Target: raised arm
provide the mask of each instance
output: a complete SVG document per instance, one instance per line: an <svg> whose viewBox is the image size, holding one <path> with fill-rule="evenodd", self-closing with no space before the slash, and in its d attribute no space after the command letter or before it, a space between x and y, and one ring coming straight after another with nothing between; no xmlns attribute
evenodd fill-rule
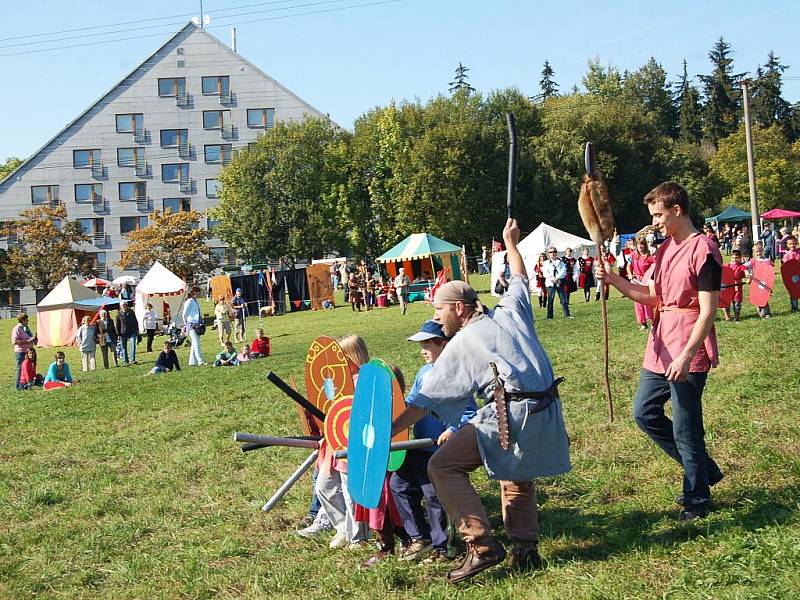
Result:
<svg viewBox="0 0 800 600"><path fill-rule="evenodd" d="M526 268L522 257L517 247L520 236L520 231L516 219L508 219L503 231L503 237L507 251L507 258L512 276L515 274L520 274L527 277Z"/></svg>

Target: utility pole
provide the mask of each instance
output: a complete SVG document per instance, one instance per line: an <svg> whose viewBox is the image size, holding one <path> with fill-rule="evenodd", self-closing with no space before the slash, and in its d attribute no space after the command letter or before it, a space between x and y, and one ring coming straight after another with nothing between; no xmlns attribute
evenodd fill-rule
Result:
<svg viewBox="0 0 800 600"><path fill-rule="evenodd" d="M204 30L204 21L203 6L203 2L204 1L200 0L200 28Z"/></svg>
<svg viewBox="0 0 800 600"><path fill-rule="evenodd" d="M743 100L747 153L748 173L750 197L751 219L752 225L751 238L754 243L758 241L760 233L759 228L759 220L758 203L755 178L754 163L754 158L750 117L749 110L748 81L743 79L741 85Z"/></svg>

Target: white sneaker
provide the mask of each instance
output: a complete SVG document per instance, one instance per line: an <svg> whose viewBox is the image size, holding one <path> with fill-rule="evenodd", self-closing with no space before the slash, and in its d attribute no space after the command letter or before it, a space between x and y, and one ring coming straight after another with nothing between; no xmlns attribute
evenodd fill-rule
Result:
<svg viewBox="0 0 800 600"><path fill-rule="evenodd" d="M309 538L314 536L318 534L331 528L329 524L324 523L320 521L314 521L311 525L296 531L297 535L304 538Z"/></svg>
<svg viewBox="0 0 800 600"><path fill-rule="evenodd" d="M338 533L338 531L329 544L329 548L334 549L341 548L345 547L349 545L349 541L347 537L344 533Z"/></svg>

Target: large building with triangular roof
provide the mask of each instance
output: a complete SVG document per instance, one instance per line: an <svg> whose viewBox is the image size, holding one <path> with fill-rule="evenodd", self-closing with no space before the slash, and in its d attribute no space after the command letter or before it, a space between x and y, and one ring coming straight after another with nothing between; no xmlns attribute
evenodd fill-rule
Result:
<svg viewBox="0 0 800 600"><path fill-rule="evenodd" d="M127 243L125 234L146 225L147 215L155 209L197 210L203 213L217 202L219 172L234 152L254 142L279 121L299 120L323 114L197 25L190 22L106 94L90 106L0 184L0 221L14 220L22 210L43 204L65 204L70 219L78 219L94 242L85 249L93 254L102 277L113 277L124 273L116 264ZM210 246L224 258L224 244L215 239ZM209 220L203 224L213 231L214 223ZM34 301L23 297L22 303Z"/></svg>

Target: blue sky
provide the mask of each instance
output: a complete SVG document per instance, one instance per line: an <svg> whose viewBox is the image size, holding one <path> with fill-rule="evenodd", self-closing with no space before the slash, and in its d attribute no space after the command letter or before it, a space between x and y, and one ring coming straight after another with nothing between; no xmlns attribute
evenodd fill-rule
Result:
<svg viewBox="0 0 800 600"><path fill-rule="evenodd" d="M684 57L688 62L690 75L709 72L708 51L721 34L732 44L736 70L753 72L772 48L789 68L784 95L793 102L800 100L800 62L796 32L800 16L800 2L785 0L604 1L562 0L551 2L512 0L406 0L339 11L275 19L280 17L370 3L378 0L271 0L204 0L204 7L211 15L210 32L229 44L229 23L237 22L238 52L348 129L362 112L395 99L427 99L445 91L459 60L470 68L470 83L481 92L511 86L535 95L543 61L550 60L562 91L580 83L590 57L623 69L636 69L653 55L677 79ZM0 0L0 56L50 47L130 37L127 41L0 57L0 71L5 86L0 98L0 162L9 156L28 157L170 37L193 14L199 14L199 0L83 1L35 0L27 3ZM57 34L50 38L72 38L47 44L30 44L48 38L22 36L138 20L112 29L113 35L98 36L99 29ZM143 22L172 15L179 17Z"/></svg>

